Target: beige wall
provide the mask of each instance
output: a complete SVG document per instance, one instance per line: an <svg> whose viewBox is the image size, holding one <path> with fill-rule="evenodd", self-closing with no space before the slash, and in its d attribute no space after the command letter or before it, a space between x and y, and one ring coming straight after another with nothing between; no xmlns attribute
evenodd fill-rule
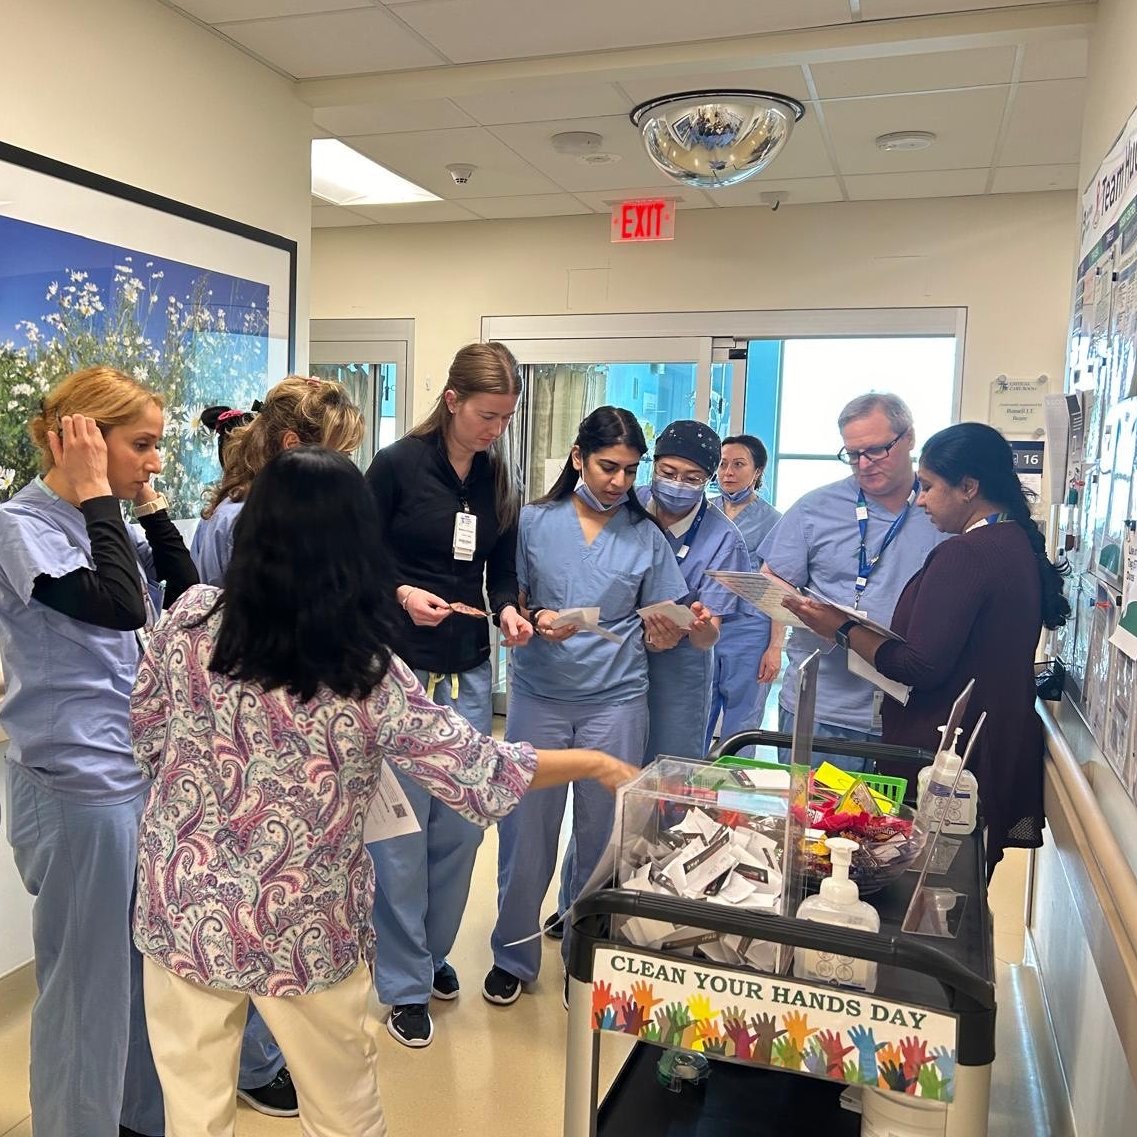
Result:
<svg viewBox="0 0 1137 1137"><path fill-rule="evenodd" d="M988 383L999 373L1028 377L1045 372L1061 380L1076 223L1074 194L1046 194L782 207L776 214L757 208L681 210L672 244L611 246L606 216L317 230L313 239L312 314L314 318L411 317L416 321L417 412L422 413L457 346L479 337L481 316L599 312L966 305L968 314L963 413L970 417L986 417Z"/></svg>
<svg viewBox="0 0 1137 1137"><path fill-rule="evenodd" d="M1080 186L1084 188L1137 105L1137 68L1133 64L1133 53L1137 45L1137 3L1132 0L1098 0L1098 19L1090 40L1088 83L1082 139Z"/></svg>
<svg viewBox="0 0 1137 1137"><path fill-rule="evenodd" d="M295 97L292 84L195 24L153 0L0 0L0 36L6 48L0 74L0 140L291 238L299 243L298 356L301 365L307 360L307 287L310 241L310 109Z"/></svg>

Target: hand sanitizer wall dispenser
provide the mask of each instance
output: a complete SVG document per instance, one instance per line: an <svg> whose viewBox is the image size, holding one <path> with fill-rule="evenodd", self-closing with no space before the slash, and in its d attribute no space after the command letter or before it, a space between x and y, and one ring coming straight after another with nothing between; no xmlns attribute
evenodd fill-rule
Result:
<svg viewBox="0 0 1137 1137"><path fill-rule="evenodd" d="M848 878L852 857L858 846L855 841L834 837L825 841L831 855L832 875L821 882L819 894L806 898L796 912L797 918L876 932L880 929L880 916L871 905L859 899L858 886ZM793 974L802 979L825 982L874 991L877 979L877 964L845 955L802 948L795 948Z"/></svg>

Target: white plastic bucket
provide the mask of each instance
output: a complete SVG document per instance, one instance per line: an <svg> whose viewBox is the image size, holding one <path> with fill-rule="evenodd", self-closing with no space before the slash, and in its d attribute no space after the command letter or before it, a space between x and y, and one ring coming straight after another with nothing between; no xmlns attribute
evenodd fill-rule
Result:
<svg viewBox="0 0 1137 1137"><path fill-rule="evenodd" d="M944 1137L946 1130L946 1103L866 1087L862 1100L861 1137Z"/></svg>

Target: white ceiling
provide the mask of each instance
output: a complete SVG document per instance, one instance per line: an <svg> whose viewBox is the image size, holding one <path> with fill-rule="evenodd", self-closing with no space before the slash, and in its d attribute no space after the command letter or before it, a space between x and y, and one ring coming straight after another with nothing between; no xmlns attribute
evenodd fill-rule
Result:
<svg viewBox="0 0 1137 1137"><path fill-rule="evenodd" d="M341 209L313 199L315 227L604 213L619 198L667 193L687 209L759 204L761 194L779 191L787 204L1076 189L1091 4L1044 0L703 0L468 0L163 0L297 83L298 94L314 106L315 136L338 138L445 199L438 203ZM808 110L780 157L761 176L737 187L713 191L689 190L669 182L651 164L627 115L636 102L659 94L705 86L750 87L781 92L803 100ZM599 132L613 161L591 166L554 152L549 137L568 129ZM938 140L925 151L886 154L873 144L877 135L896 130L933 131ZM468 184L456 187L444 168L459 161L478 167Z"/></svg>

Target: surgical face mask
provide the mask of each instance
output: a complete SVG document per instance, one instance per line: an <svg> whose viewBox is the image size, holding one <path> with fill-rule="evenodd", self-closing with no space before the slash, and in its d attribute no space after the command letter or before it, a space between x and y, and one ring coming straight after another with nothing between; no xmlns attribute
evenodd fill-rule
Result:
<svg viewBox="0 0 1137 1137"><path fill-rule="evenodd" d="M704 487L688 485L682 482L657 476L652 480L652 494L659 507L670 513L682 515L691 511L703 497Z"/></svg>
<svg viewBox="0 0 1137 1137"><path fill-rule="evenodd" d="M599 512L606 513L611 511L623 504L627 499L626 493L613 504L607 505L600 501L587 485L584 479L580 477L574 491L589 507Z"/></svg>
<svg viewBox="0 0 1137 1137"><path fill-rule="evenodd" d="M723 499L731 504L739 504L747 501L753 491L753 487L747 486L737 491L729 492L722 490L722 495Z"/></svg>

